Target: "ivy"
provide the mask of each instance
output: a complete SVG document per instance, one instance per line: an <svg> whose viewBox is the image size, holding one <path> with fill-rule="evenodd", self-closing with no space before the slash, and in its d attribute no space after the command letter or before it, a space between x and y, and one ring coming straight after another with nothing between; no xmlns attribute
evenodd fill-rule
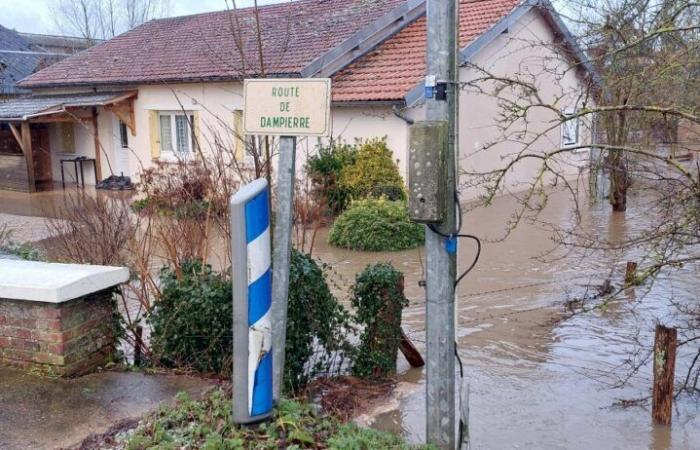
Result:
<svg viewBox="0 0 700 450"><path fill-rule="evenodd" d="M342 359L352 352L345 336L350 328L350 318L348 313L331 293L324 274L323 267L309 256L293 249L291 257L287 330L284 384L287 390L294 392L307 384L311 379L320 374L327 374L333 370L339 370L342 365Z"/></svg>
<svg viewBox="0 0 700 450"><path fill-rule="evenodd" d="M360 344L356 352L352 368L353 374L360 377L380 377L396 373L396 362L401 335L401 319L402 309L409 304L403 292L403 274L387 263L368 265L356 278L356 282L352 289L353 293L352 304L356 310L356 321L364 327L360 339Z"/></svg>
<svg viewBox="0 0 700 450"><path fill-rule="evenodd" d="M152 328L152 353L156 361L168 367L186 367L202 372L212 372L226 375L230 374L232 366L231 356L233 343L232 330L232 285L229 278L213 272L210 266L204 264L200 261L183 262L180 275L170 268L162 268L161 273L161 296L155 303L149 318Z"/></svg>

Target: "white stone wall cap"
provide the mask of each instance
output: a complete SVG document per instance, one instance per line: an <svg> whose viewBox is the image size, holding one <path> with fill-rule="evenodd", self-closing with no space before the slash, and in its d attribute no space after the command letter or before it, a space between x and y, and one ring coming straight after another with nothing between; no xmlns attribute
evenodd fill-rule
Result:
<svg viewBox="0 0 700 450"><path fill-rule="evenodd" d="M46 263L40 262L0 259L0 299L22 300L49 303L62 303L113 287L126 282L129 278L128 268L87 265Z"/></svg>

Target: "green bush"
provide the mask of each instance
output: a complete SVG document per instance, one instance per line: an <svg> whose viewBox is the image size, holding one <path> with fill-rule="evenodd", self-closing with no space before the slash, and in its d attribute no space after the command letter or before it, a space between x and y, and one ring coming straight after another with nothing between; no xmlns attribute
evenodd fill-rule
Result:
<svg viewBox="0 0 700 450"><path fill-rule="evenodd" d="M342 248L364 251L396 251L418 247L424 243L424 230L422 226L410 221L405 203L400 201L376 200L371 199L353 202L349 209L336 219L329 232L329 243Z"/></svg>
<svg viewBox="0 0 700 450"><path fill-rule="evenodd" d="M161 270L161 296L154 306L149 319L152 326L152 352L156 361L168 367L186 367L202 372L212 372L228 375L232 367L232 285L229 278L212 272L211 268L199 262L185 262L179 275L169 268ZM335 361L335 357L349 354L351 350L345 338L349 315L331 293L321 267L310 257L294 250L291 260L284 388L295 392L318 374L328 372Z"/></svg>
<svg viewBox="0 0 700 450"><path fill-rule="evenodd" d="M350 201L350 194L348 190L337 183L343 169L354 162L357 152L356 146L334 141L329 145L318 149L318 153L310 157L307 162L306 168L314 187L314 194L317 200L325 202L331 214L336 215L342 212Z"/></svg>
<svg viewBox="0 0 700 450"><path fill-rule="evenodd" d="M156 361L168 367L187 367L202 372L210 372L229 374L232 368L232 285L229 278L212 272L211 267L198 261L190 261L182 264L180 275L168 267L161 270L161 296L155 303L149 317L152 328L152 353Z"/></svg>
<svg viewBox="0 0 700 450"><path fill-rule="evenodd" d="M291 260L290 270L288 316L284 384L287 390L294 392L305 385L316 375L326 373L331 369L330 365L334 363L334 356L342 356L350 353L350 347L345 338L345 332L348 327L349 316L347 312L337 301L330 291L322 268L309 256L293 250Z"/></svg>
<svg viewBox="0 0 700 450"><path fill-rule="evenodd" d="M348 192L356 199L385 197L390 200L406 200L406 195L404 182L393 159L393 155L387 144L386 139L372 139L360 144L353 163L345 166L340 172L339 185Z"/></svg>
<svg viewBox="0 0 700 450"><path fill-rule="evenodd" d="M390 264L386 263L368 265L356 278L356 282L353 288L352 306L356 309L356 321L363 326L359 347L356 351L352 369L354 375L361 377L380 377L396 373L396 362L401 335L401 316L403 308L409 304L403 292L403 275Z"/></svg>

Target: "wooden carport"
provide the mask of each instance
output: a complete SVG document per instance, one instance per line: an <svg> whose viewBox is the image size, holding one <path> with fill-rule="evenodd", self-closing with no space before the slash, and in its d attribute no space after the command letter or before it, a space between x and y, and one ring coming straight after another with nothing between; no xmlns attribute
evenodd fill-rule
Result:
<svg viewBox="0 0 700 450"><path fill-rule="evenodd" d="M43 144L37 153L34 148L37 142L48 142L48 136L36 137L38 124L47 124L65 122L72 122L90 126L94 137L94 151L95 165L98 181L102 180L102 146L100 142L98 122L98 106L113 113L129 128L132 134L136 133L134 113L134 101L138 93L132 91L128 92L118 92L53 96L35 96L21 97L0 103L0 122L7 125L23 156L23 165L26 169L27 192L36 192L38 179L46 176L46 170L51 178L51 152ZM0 152L0 189L4 188L21 190L23 174L16 173L19 167L16 161L9 164L3 162L3 154ZM3 187L3 180L12 180L7 183Z"/></svg>

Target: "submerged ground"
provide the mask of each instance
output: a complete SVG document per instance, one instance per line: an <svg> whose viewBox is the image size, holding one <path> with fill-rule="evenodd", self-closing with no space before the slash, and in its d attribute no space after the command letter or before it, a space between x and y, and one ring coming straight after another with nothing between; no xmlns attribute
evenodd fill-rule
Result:
<svg viewBox="0 0 700 450"><path fill-rule="evenodd" d="M485 239L484 254L476 270L460 285L458 293L458 347L465 369L465 381L470 387L470 429L473 449L695 449L700 448L700 402L683 395L678 399L672 428L652 426L648 403L622 408L618 401L648 398L651 386L651 367L644 365L621 386L638 351L648 347L657 318L670 325L683 320L671 303L697 302L700 292L699 267L692 265L665 275L651 287L639 287L625 292L622 298L602 309L568 318L564 303L590 292L590 286L601 285L613 266L612 284L621 285L624 263L638 255L611 254L582 257L575 254L559 259L556 252L547 258L537 258L553 248L552 236L539 225L524 224L503 242L489 242L500 237L515 204L511 198L501 198L489 209L465 213L465 230ZM406 274L406 292L412 303L404 312L404 325L420 348L424 340L424 294L417 282L423 278L422 250L380 254L343 251L326 245L323 231L317 238L314 255L330 265L339 296L346 296L355 275L370 262L390 261ZM412 442L424 441L424 372L408 368L402 360L400 382L394 399L361 419L377 428L405 433ZM611 215L605 202L584 208L584 228L612 240L621 239L644 223L643 208L637 208L644 198L631 198L629 213ZM46 208L61 202L62 194L36 194L28 206L25 195L3 195L0 213L23 217L47 215ZM569 198L553 195L544 217L549 224L566 224L572 219ZM473 258L473 248L466 242L460 250L460 266L467 266ZM677 364L677 378L688 368L688 352L682 349ZM0 415L3 430L7 419Z"/></svg>

